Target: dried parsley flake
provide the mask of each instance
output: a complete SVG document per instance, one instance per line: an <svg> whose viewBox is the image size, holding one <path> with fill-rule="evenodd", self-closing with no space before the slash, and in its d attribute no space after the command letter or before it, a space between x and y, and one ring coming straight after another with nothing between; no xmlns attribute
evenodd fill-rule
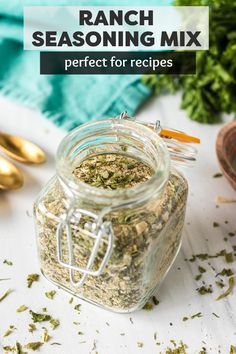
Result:
<svg viewBox="0 0 236 354"><path fill-rule="evenodd" d="M215 173L213 176L213 178L218 178L223 176L222 173Z"/></svg>
<svg viewBox="0 0 236 354"><path fill-rule="evenodd" d="M230 348L230 353L228 354L235 354L236 352L235 346L231 345Z"/></svg>
<svg viewBox="0 0 236 354"><path fill-rule="evenodd" d="M233 257L233 253L231 252L227 253L225 253L225 261L228 263L232 263L234 261Z"/></svg>
<svg viewBox="0 0 236 354"><path fill-rule="evenodd" d="M30 274L27 276L27 280L28 288L32 288L31 287L34 281L35 282L39 280L39 274L33 273L34 274Z"/></svg>
<svg viewBox="0 0 236 354"><path fill-rule="evenodd" d="M8 289L0 298L0 302L4 300L13 290L12 289Z"/></svg>
<svg viewBox="0 0 236 354"><path fill-rule="evenodd" d="M183 319L181 320L186 321L190 319L193 319L202 317L202 313L200 312L198 313L197 313L189 317L185 317L187 316L183 317Z"/></svg>
<svg viewBox="0 0 236 354"><path fill-rule="evenodd" d="M155 306L156 304L156 306L159 305L160 301L154 296L152 296L152 300Z"/></svg>
<svg viewBox="0 0 236 354"><path fill-rule="evenodd" d="M15 352L16 350L15 346L3 346L3 349L7 352Z"/></svg>
<svg viewBox="0 0 236 354"><path fill-rule="evenodd" d="M81 304L78 304L74 306L74 309L79 312L80 310Z"/></svg>
<svg viewBox="0 0 236 354"><path fill-rule="evenodd" d="M200 295L204 295L210 293L214 292L213 291L211 286L205 287L207 286L201 286L201 287L197 289L197 290Z"/></svg>
<svg viewBox="0 0 236 354"><path fill-rule="evenodd" d="M188 345L184 344L181 340L180 343L177 348L177 343L176 345L175 341L171 341L171 343L172 343L174 347L173 349L169 347L165 349L164 353L162 354L187 354L186 350Z"/></svg>
<svg viewBox="0 0 236 354"><path fill-rule="evenodd" d="M31 334L32 333L36 330L36 328L35 324L31 323L33 324L29 324L28 326L28 330Z"/></svg>
<svg viewBox="0 0 236 354"><path fill-rule="evenodd" d="M25 345L26 350L27 349L29 349L35 351L41 347L44 343L42 342L31 342Z"/></svg>
<svg viewBox="0 0 236 354"><path fill-rule="evenodd" d="M7 337L8 336L16 329L15 326L11 325L8 330L5 331L3 335L3 337Z"/></svg>
<svg viewBox="0 0 236 354"><path fill-rule="evenodd" d="M50 324L53 330L58 327L60 323L59 320L51 318L53 319L50 320Z"/></svg>
<svg viewBox="0 0 236 354"><path fill-rule="evenodd" d="M212 313L216 318L220 318L221 317L216 314L217 313Z"/></svg>
<svg viewBox="0 0 236 354"><path fill-rule="evenodd" d="M142 348L144 344L141 342L137 342L138 347L141 348Z"/></svg>
<svg viewBox="0 0 236 354"><path fill-rule="evenodd" d="M13 262L9 260L5 259L3 262L3 264L7 264L8 266L12 266L13 264Z"/></svg>
<svg viewBox="0 0 236 354"><path fill-rule="evenodd" d="M45 343L49 341L51 337L52 336L49 336L47 329L44 329L43 338L43 342Z"/></svg>
<svg viewBox="0 0 236 354"><path fill-rule="evenodd" d="M228 296L228 295L232 293L234 285L235 285L234 278L235 277L231 277L230 279L229 277L228 288L223 294L222 294L218 296L216 300L219 300L223 298Z"/></svg>
<svg viewBox="0 0 236 354"><path fill-rule="evenodd" d="M19 313L22 312L26 311L28 308L27 306L23 305L22 305L18 307L16 311Z"/></svg>
<svg viewBox="0 0 236 354"><path fill-rule="evenodd" d="M53 291L45 292L46 297L50 299L53 299L56 293L56 291L55 290L51 290Z"/></svg>
<svg viewBox="0 0 236 354"><path fill-rule="evenodd" d="M232 276L234 274L232 270L231 269L227 269L225 267L222 271L217 274L218 277L218 275L225 276Z"/></svg>
<svg viewBox="0 0 236 354"><path fill-rule="evenodd" d="M216 281L215 283L218 287L222 288L226 285L222 282L224 281Z"/></svg>
<svg viewBox="0 0 236 354"><path fill-rule="evenodd" d="M198 269L201 274L206 272L206 269L204 267L200 266L198 266Z"/></svg>
<svg viewBox="0 0 236 354"><path fill-rule="evenodd" d="M143 307L144 310L149 311L153 310L153 304L149 302L147 302Z"/></svg>
<svg viewBox="0 0 236 354"><path fill-rule="evenodd" d="M16 342L16 354L26 354L28 353L24 352L23 353L22 346L19 342Z"/></svg>
<svg viewBox="0 0 236 354"><path fill-rule="evenodd" d="M28 312L30 312L33 322L35 323L47 321L49 321L53 318L50 315L46 314L36 313L31 310Z"/></svg>

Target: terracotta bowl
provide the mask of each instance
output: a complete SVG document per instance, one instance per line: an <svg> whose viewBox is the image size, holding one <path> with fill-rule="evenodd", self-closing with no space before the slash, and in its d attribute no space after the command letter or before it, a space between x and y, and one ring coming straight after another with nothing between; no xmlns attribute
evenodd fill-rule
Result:
<svg viewBox="0 0 236 354"><path fill-rule="evenodd" d="M230 183L236 191L236 120L225 125L220 131L217 137L216 144L216 150L221 169L223 173Z"/></svg>

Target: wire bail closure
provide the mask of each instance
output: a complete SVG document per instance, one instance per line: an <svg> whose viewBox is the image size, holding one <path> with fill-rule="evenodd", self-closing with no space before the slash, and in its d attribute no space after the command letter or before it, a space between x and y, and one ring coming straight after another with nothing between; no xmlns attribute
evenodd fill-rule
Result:
<svg viewBox="0 0 236 354"><path fill-rule="evenodd" d="M70 281L73 286L78 288L83 285L89 275L94 276L99 276L104 269L111 255L113 246L113 231L111 222L103 220L105 214L104 212L99 215L83 209L76 209L71 207L62 221L58 225L56 233L57 245L57 259L60 264L69 270ZM94 244L89 258L85 268L80 267L75 264L73 249L71 226L72 222L79 224L82 216L88 216L95 221L84 224L86 227L82 228L78 227L78 231L85 237L88 237L94 239ZM99 247L102 242L106 243L107 245L105 253L98 270L93 270L94 262L97 256ZM63 260L62 247L62 242L63 228L65 228L66 233L68 256L68 263ZM79 272L83 274L78 282L75 277L75 272Z"/></svg>
<svg viewBox="0 0 236 354"><path fill-rule="evenodd" d="M166 128L162 127L160 121L157 119L155 123L149 122L138 121L135 117L129 117L129 116L126 110L116 117L116 119L121 120L130 120L147 127L154 131L156 133L164 140L169 151L171 160L178 165L191 165L196 159L197 153L197 149L190 144L200 144L200 139L189 135L181 131L170 128Z"/></svg>

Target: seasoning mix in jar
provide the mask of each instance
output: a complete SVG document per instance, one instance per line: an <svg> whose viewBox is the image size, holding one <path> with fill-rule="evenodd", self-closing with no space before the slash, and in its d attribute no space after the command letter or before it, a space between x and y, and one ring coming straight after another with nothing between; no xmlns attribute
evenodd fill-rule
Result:
<svg viewBox="0 0 236 354"><path fill-rule="evenodd" d="M42 274L52 282L79 297L107 309L122 313L134 311L142 307L161 283L177 255L181 242L181 234L184 223L188 186L184 176L170 165L170 155L165 142L157 133L158 129L153 130L134 120L112 118L86 124L76 129L66 136L58 149L56 166L58 171L42 191L35 203L34 212L37 234L37 242ZM168 147L175 158L179 159L178 148L172 146Z"/></svg>

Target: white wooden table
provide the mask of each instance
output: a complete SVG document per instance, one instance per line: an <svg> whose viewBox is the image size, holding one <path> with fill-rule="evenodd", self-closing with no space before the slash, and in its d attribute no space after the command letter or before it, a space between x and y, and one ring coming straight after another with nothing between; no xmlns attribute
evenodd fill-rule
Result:
<svg viewBox="0 0 236 354"><path fill-rule="evenodd" d="M161 303L149 312L142 310L138 312L125 315L113 314L75 298L73 304L69 304L70 295L63 291L59 290L41 276L40 281L33 284L31 289L27 289L26 278L29 273L39 273L39 265L37 256L32 211L32 204L41 188L54 173L54 158L57 147L65 132L55 127L38 113L29 110L4 98L0 98L1 115L0 120L0 129L11 133L15 133L29 138L43 147L49 156L49 161L45 165L38 167L21 166L25 175L25 187L17 192L0 193L0 278L11 278L11 281L0 281L0 297L9 287L15 290L0 305L0 345L14 345L17 340L22 344L40 340L43 332L40 325L34 333L29 333L27 329L31 322L29 312L17 313L16 308L22 304L37 312L41 312L42 307L47 307L49 313L60 320L60 326L54 331L48 331L53 338L40 349L41 354L85 354L89 353L110 354L149 354L160 353L168 346L172 346L169 340L182 341L188 346L187 354L199 353L202 347L206 348L208 353L229 353L229 345L236 345L236 288L233 295L219 301L214 300L223 291L215 286L215 274L225 267L232 268L236 273L236 262L227 265L222 258L212 259L210 263L215 271L209 266L207 261L186 262L184 258L190 258L193 253L207 253L214 254L223 249L232 250L232 245L236 245L236 237L228 237L228 241L223 241L229 232L236 231L236 204L225 204L216 209L215 200L217 195L236 198L236 194L224 178L212 178L213 174L219 171L215 150L215 141L220 125L210 126L203 125L190 121L179 107L179 97L165 97L148 104L138 116L144 120L153 120L158 117L167 125L184 130L201 138L202 142L199 148L198 162L193 169L184 170L189 180L190 188L182 248L173 266L156 296ZM202 283L194 279L198 272L198 265L204 266L208 271L202 276L206 283L213 285L214 293L200 296L195 289ZM10 336L2 338L3 333L12 323L17 329ZM47 298L44 293L55 288L57 293L53 301ZM183 317L193 315L202 312L202 317L183 321ZM80 315L73 309L76 303L82 303ZM12 267L2 263L6 258L13 262ZM214 220L221 225L213 229ZM138 342L144 343L142 347L138 347ZM73 321L81 322L77 327ZM80 330L85 335L77 335ZM54 342L62 345L49 345Z"/></svg>

